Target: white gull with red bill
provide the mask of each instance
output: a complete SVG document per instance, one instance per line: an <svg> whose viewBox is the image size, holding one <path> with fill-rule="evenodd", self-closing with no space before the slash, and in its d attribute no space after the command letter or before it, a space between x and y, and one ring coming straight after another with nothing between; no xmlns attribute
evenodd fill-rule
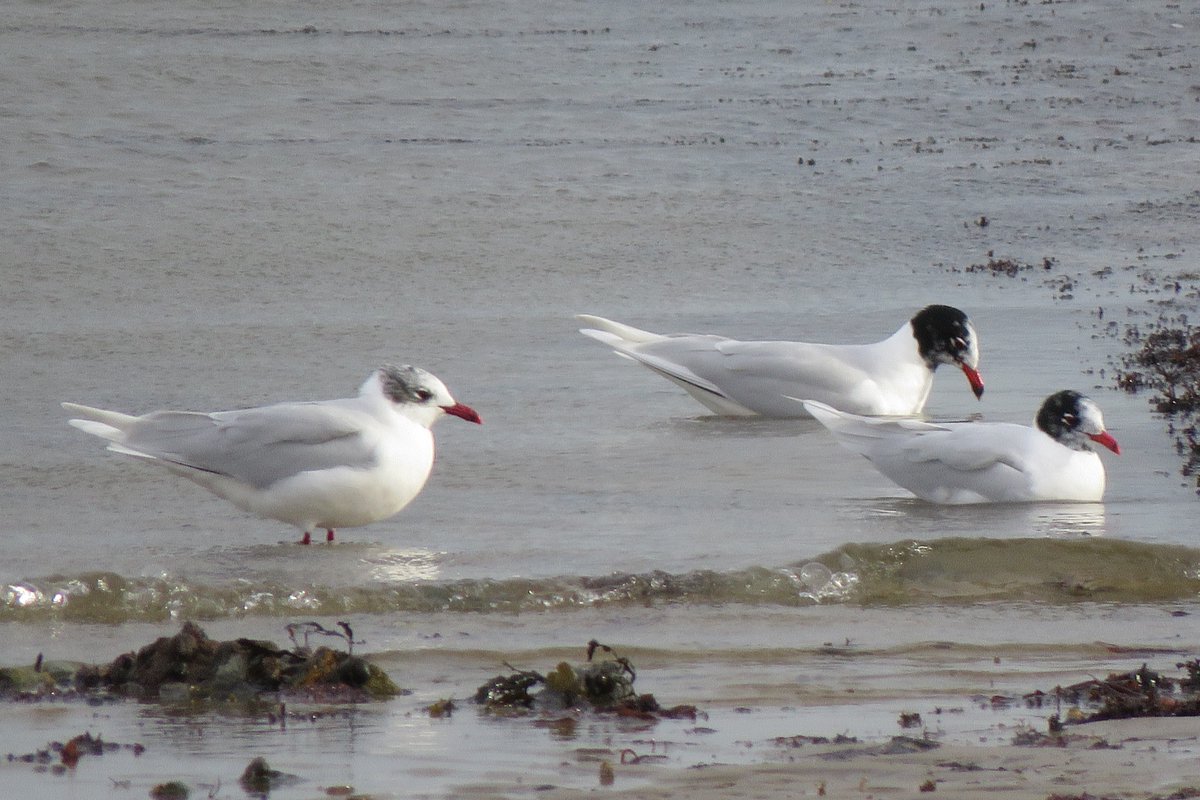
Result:
<svg viewBox="0 0 1200 800"><path fill-rule="evenodd" d="M1034 427L1005 423L932 423L914 419L870 418L841 412L819 402L805 401L804 406L843 446L866 457L886 477L926 501L942 504L960 504L1050 501L1099 502L1103 496L1107 479L1102 461L1089 445L1094 442L1120 454L1118 442L1106 431L1101 411L1093 401L1075 391L1063 390L1046 399L1037 414Z"/></svg>
<svg viewBox="0 0 1200 800"><path fill-rule="evenodd" d="M473 409L456 401L438 378L418 367L386 365L374 371L362 385L357 397L320 401L290 402L248 409L213 412L157 411L137 416L70 403L61 404L78 418L69 420L74 427L109 441L108 449L152 463L192 481L248 512L294 525L303 532L302 543L309 544L313 529L325 528L327 541L333 541L335 529L369 524L396 515L420 493L430 473L435 453L431 426L446 413L478 424L482 420Z"/></svg>
<svg viewBox="0 0 1200 800"><path fill-rule="evenodd" d="M985 388L978 372L979 352L976 333L965 312L949 306L931 305L921 310L892 336L872 344L829 344L789 341L740 341L716 335L653 333L589 314L576 317L590 326L579 331L609 346L620 355L636 361L685 389L692 397L717 414L735 416L804 417L803 407L789 398L797 397L819 401L844 411L866 415L915 415L922 411L932 387L933 373L944 363L962 369L977 399Z"/></svg>

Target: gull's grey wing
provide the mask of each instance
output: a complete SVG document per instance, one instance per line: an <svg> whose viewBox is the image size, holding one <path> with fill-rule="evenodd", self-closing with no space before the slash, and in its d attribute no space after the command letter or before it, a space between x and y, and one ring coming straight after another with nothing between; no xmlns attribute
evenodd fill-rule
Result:
<svg viewBox="0 0 1200 800"><path fill-rule="evenodd" d="M775 393L786 393L807 398L851 394L871 376L850 357L857 352L855 348L832 345L777 341L755 341L747 342L731 340L719 344L716 349L723 358L717 362L721 368L736 376L773 386Z"/></svg>
<svg viewBox="0 0 1200 800"><path fill-rule="evenodd" d="M123 449L184 467L228 476L260 489L302 472L338 467L369 468L376 462L374 442L363 436L362 417L330 405L317 403L291 403L245 410L211 413L160 411L145 415L128 427L116 450Z"/></svg>
<svg viewBox="0 0 1200 800"><path fill-rule="evenodd" d="M801 401L808 412L828 429L839 443L847 448L868 458L875 458L881 451L916 462L934 460L938 454L926 452L925 444L937 440L929 434L945 434L951 430L949 426L913 418L866 417L839 411L824 403L805 399Z"/></svg>
<svg viewBox="0 0 1200 800"><path fill-rule="evenodd" d="M1002 423L932 423L906 418L869 418L843 413L821 403L805 402L805 406L814 417L828 428L840 444L866 457L888 478L922 498L937 503L1003 501L1028 498L1029 482L1026 451L1036 452L1041 439L1050 440L1027 427Z"/></svg>
<svg viewBox="0 0 1200 800"><path fill-rule="evenodd" d="M786 398L792 396L858 407L860 395L870 396L874 382L852 357L856 351L850 348L802 343L765 341L746 342L711 336L679 336L639 345L633 350L634 356L650 367L727 398L755 412L776 416L801 416L801 407Z"/></svg>
<svg viewBox="0 0 1200 800"><path fill-rule="evenodd" d="M949 425L951 435L944 437L918 436L895 453L880 452L868 457L887 476L919 497L938 503L956 503L1029 499L1031 477L1027 458L1022 455L1020 443L1033 433L1032 429L1003 423L956 423Z"/></svg>
<svg viewBox="0 0 1200 800"><path fill-rule="evenodd" d="M1021 447L1031 439L1036 441L1040 436L1027 427L1008 423L947 423L940 426L954 436L940 440L930 437L915 436L903 448L903 455L910 463L937 462L957 471L965 472L987 470L999 464L1021 473L1027 469L1027 458Z"/></svg>

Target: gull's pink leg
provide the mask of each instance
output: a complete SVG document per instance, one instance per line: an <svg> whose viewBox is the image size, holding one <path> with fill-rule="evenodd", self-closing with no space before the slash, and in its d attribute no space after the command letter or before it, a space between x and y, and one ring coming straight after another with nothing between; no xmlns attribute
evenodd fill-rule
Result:
<svg viewBox="0 0 1200 800"><path fill-rule="evenodd" d="M326 532L327 532L327 537L326 541L330 543L334 541L335 535L335 530L329 527Z"/></svg>
<svg viewBox="0 0 1200 800"><path fill-rule="evenodd" d="M311 545L311 536L309 531L305 531L302 538L298 543L302 545Z"/></svg>

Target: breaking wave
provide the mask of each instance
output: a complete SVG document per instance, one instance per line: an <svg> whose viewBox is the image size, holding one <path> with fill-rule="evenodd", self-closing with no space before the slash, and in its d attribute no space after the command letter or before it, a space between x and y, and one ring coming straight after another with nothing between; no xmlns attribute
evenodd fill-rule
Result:
<svg viewBox="0 0 1200 800"><path fill-rule="evenodd" d="M664 571L546 578L467 579L452 581L369 581L339 586L270 580L199 583L172 577L128 577L108 572L20 580L0 586L0 621L115 623L177 619L203 620L255 616L335 615L410 612L484 612L507 613L564 610L608 605L733 604L796 606L829 603L887 606L1019 602L1066 604L1081 602L1161 603L1193 600L1200 596L1200 549L1099 539L945 539L878 544L851 544L794 565L722 571L704 570L675 574Z"/></svg>

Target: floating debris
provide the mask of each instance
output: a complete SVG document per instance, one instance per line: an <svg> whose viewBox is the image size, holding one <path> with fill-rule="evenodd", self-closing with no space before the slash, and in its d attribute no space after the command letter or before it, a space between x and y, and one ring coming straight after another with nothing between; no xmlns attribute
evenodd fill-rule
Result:
<svg viewBox="0 0 1200 800"><path fill-rule="evenodd" d="M99 735L94 736L88 731L65 742L54 741L49 743L46 748L22 755L8 754L6 759L10 762L24 763L53 768L55 772L75 768L83 756L97 756L120 751L129 752L138 757L145 751L145 747L139 743L125 745L104 741Z"/></svg>
<svg viewBox="0 0 1200 800"><path fill-rule="evenodd" d="M962 270L967 273L984 273L996 275L1004 275L1008 277L1015 277L1022 272L1033 270L1032 264L1023 264L1010 258L999 259L990 257L990 252L988 261L982 264L971 264Z"/></svg>
<svg viewBox="0 0 1200 800"><path fill-rule="evenodd" d="M652 761L664 761L668 759L668 756L664 754L639 754L631 748L625 748L620 751L620 762L623 766L629 764L634 765Z"/></svg>
<svg viewBox="0 0 1200 800"><path fill-rule="evenodd" d="M840 745L860 743L859 738L838 733L833 739L825 736L811 736L801 735L777 737L771 741L777 746L789 748L798 748L807 745L813 745L836 744Z"/></svg>

